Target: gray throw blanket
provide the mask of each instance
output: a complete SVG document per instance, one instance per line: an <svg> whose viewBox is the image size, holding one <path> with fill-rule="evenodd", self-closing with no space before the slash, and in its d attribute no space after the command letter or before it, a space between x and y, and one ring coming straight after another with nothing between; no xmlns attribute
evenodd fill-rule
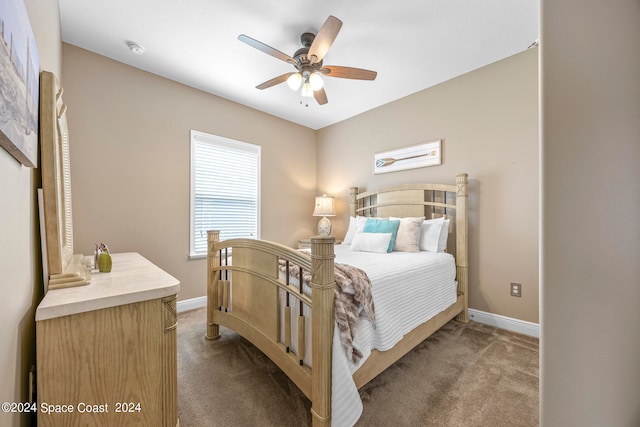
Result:
<svg viewBox="0 0 640 427"><path fill-rule="evenodd" d="M358 320L362 315L367 316L371 321L375 321L374 305L371 293L371 283L366 273L362 270L346 264L335 263L334 277L336 282L334 303L335 307L335 318L340 334L340 340L345 348L348 357L356 364L362 357L362 353L352 345ZM295 277L299 277L300 267L294 264L290 264L290 274ZM311 271L303 270L303 283L308 286L311 280ZM279 259L280 271L286 272L285 260Z"/></svg>

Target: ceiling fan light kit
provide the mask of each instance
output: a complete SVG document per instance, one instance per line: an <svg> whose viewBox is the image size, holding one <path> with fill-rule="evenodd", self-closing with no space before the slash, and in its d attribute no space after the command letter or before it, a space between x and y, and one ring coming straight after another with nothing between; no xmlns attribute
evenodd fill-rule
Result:
<svg viewBox="0 0 640 427"><path fill-rule="evenodd" d="M377 72L358 68L339 66L323 66L323 58L333 43L342 26L342 21L333 16L329 16L316 35L309 33L303 33L301 37L301 43L303 47L297 50L292 57L265 44L243 34L238 36L239 40L261 51L290 64L296 68L296 72L288 73L278 76L256 86L256 88L262 90L284 82L294 91L301 89L301 97L314 97L319 104L324 106L328 101L324 86L323 76L361 80L375 80Z"/></svg>
<svg viewBox="0 0 640 427"><path fill-rule="evenodd" d="M299 90L302 86L304 91L304 86L309 84L314 92L320 89L325 85L321 76L318 72L314 72L307 77L303 77L300 73L294 73L290 75L287 79L287 83L290 89L295 91Z"/></svg>

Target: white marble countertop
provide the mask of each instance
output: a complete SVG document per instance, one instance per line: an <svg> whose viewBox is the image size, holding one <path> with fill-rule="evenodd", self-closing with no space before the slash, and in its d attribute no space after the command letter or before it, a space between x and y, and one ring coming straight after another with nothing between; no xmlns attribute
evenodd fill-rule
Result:
<svg viewBox="0 0 640 427"><path fill-rule="evenodd" d="M108 273L92 272L91 280L88 285L52 290L48 291L36 310L36 321L40 321L53 318L149 300L170 296L178 293L180 286L179 281L137 253L112 254L112 271Z"/></svg>

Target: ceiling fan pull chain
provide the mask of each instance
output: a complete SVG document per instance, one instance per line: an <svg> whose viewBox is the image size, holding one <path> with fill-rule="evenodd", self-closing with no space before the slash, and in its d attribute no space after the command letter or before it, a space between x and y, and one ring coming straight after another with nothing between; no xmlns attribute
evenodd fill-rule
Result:
<svg viewBox="0 0 640 427"><path fill-rule="evenodd" d="M309 106L308 102L308 98L307 98L303 96L302 95L300 91L300 105L303 105L303 100L307 99L306 100L304 104L305 107L307 107Z"/></svg>

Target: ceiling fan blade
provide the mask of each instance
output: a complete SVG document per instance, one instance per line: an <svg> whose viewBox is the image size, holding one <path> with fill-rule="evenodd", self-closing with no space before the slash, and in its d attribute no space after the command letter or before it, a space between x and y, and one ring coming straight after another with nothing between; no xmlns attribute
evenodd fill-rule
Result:
<svg viewBox="0 0 640 427"><path fill-rule="evenodd" d="M377 72L358 68L347 67L341 66L325 66L319 71L327 76L332 77L351 79L366 80L375 80L377 76Z"/></svg>
<svg viewBox="0 0 640 427"><path fill-rule="evenodd" d="M309 49L308 56L313 64L321 61L331 46L342 26L342 21L333 16L329 16L320 29Z"/></svg>
<svg viewBox="0 0 640 427"><path fill-rule="evenodd" d="M282 52L263 43L245 35L241 33L238 37L239 40L265 53L283 61L296 65L296 61L290 56Z"/></svg>
<svg viewBox="0 0 640 427"><path fill-rule="evenodd" d="M295 74L293 73L287 73L282 75L281 75L264 82L259 85L256 86L256 88L262 90L276 85L284 82L288 79L290 75Z"/></svg>
<svg viewBox="0 0 640 427"><path fill-rule="evenodd" d="M328 101L326 93L323 87L313 92L315 98L319 105L323 105L328 103Z"/></svg>

